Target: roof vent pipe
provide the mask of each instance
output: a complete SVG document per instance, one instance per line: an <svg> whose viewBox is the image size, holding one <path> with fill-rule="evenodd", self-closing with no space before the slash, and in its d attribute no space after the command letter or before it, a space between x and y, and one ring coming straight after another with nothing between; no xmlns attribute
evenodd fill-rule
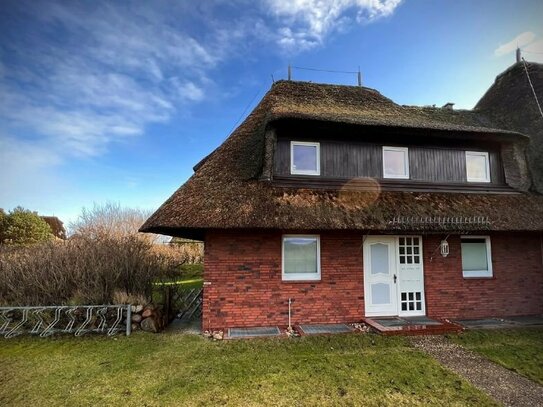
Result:
<svg viewBox="0 0 543 407"><path fill-rule="evenodd" d="M520 48L517 47L516 52L516 61L517 63L521 62L521 52Z"/></svg>

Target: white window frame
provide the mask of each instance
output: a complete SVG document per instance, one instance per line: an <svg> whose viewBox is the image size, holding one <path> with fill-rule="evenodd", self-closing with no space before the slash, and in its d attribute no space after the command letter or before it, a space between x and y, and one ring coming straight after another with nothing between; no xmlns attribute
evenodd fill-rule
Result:
<svg viewBox="0 0 543 407"><path fill-rule="evenodd" d="M461 240L481 239L485 239L487 256L487 260L488 270L476 270L466 271L462 269L463 277L466 278L489 278L493 277L492 259L491 250L491 245L490 236L475 236L469 235L465 236L461 236Z"/></svg>
<svg viewBox="0 0 543 407"><path fill-rule="evenodd" d="M321 281L321 265L320 242L320 235L306 235L290 234L288 235L282 235L282 247L281 251L282 255L282 281ZM315 238L317 242L317 273L285 273L285 252L284 254L285 240L289 238Z"/></svg>
<svg viewBox="0 0 543 407"><path fill-rule="evenodd" d="M490 175L490 170L489 153L480 151L465 151L465 158L466 172L467 182L483 182L487 183L491 182ZM487 177L481 178L470 177L468 173L467 162L468 156L472 156L483 157L485 158L486 171Z"/></svg>
<svg viewBox="0 0 543 407"><path fill-rule="evenodd" d="M320 142L309 142L295 141L291 141L290 146L290 173L294 175L316 175L316 176L320 175ZM311 146L316 147L316 171L308 170L299 170L295 169L294 164L294 146Z"/></svg>
<svg viewBox="0 0 543 407"><path fill-rule="evenodd" d="M383 173L383 178L404 179L410 179L409 170L409 151L408 147L401 147L383 146L382 149ZM389 174L386 173L385 154L386 151L399 151L405 153L405 161L404 166L405 172L403 175Z"/></svg>

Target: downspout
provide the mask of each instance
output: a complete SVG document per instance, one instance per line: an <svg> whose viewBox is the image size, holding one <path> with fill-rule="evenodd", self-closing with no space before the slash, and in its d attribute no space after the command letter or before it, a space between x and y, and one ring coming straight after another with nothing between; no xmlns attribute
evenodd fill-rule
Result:
<svg viewBox="0 0 543 407"><path fill-rule="evenodd" d="M288 301L288 330L290 331L292 330L291 321L291 298L289 298Z"/></svg>

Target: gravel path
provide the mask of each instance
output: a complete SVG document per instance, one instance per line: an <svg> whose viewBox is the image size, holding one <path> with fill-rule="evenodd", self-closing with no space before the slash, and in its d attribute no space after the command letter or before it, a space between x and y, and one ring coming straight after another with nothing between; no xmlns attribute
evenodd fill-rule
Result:
<svg viewBox="0 0 543 407"><path fill-rule="evenodd" d="M442 336L418 336L411 338L412 344L417 348L427 353L451 370L463 377L475 386L506 406L543 406L543 387L532 381L490 361L479 355L451 342Z"/></svg>

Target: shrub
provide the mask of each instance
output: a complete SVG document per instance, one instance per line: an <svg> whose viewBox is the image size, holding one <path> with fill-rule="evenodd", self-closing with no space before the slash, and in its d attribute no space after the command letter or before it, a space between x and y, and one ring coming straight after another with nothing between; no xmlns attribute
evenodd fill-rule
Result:
<svg viewBox="0 0 543 407"><path fill-rule="evenodd" d="M151 243L136 236L127 236L116 238L105 236L96 238L78 237L62 242L49 242L27 247L16 247L4 246L0 248L0 302L5 305L109 304L122 295L135 298L139 295L149 299L152 280L168 276L180 264L170 258L153 250Z"/></svg>
<svg viewBox="0 0 543 407"><path fill-rule="evenodd" d="M6 214L2 213L0 216L0 243L13 244L33 244L49 240L53 237L51 228L37 213L18 207Z"/></svg>

